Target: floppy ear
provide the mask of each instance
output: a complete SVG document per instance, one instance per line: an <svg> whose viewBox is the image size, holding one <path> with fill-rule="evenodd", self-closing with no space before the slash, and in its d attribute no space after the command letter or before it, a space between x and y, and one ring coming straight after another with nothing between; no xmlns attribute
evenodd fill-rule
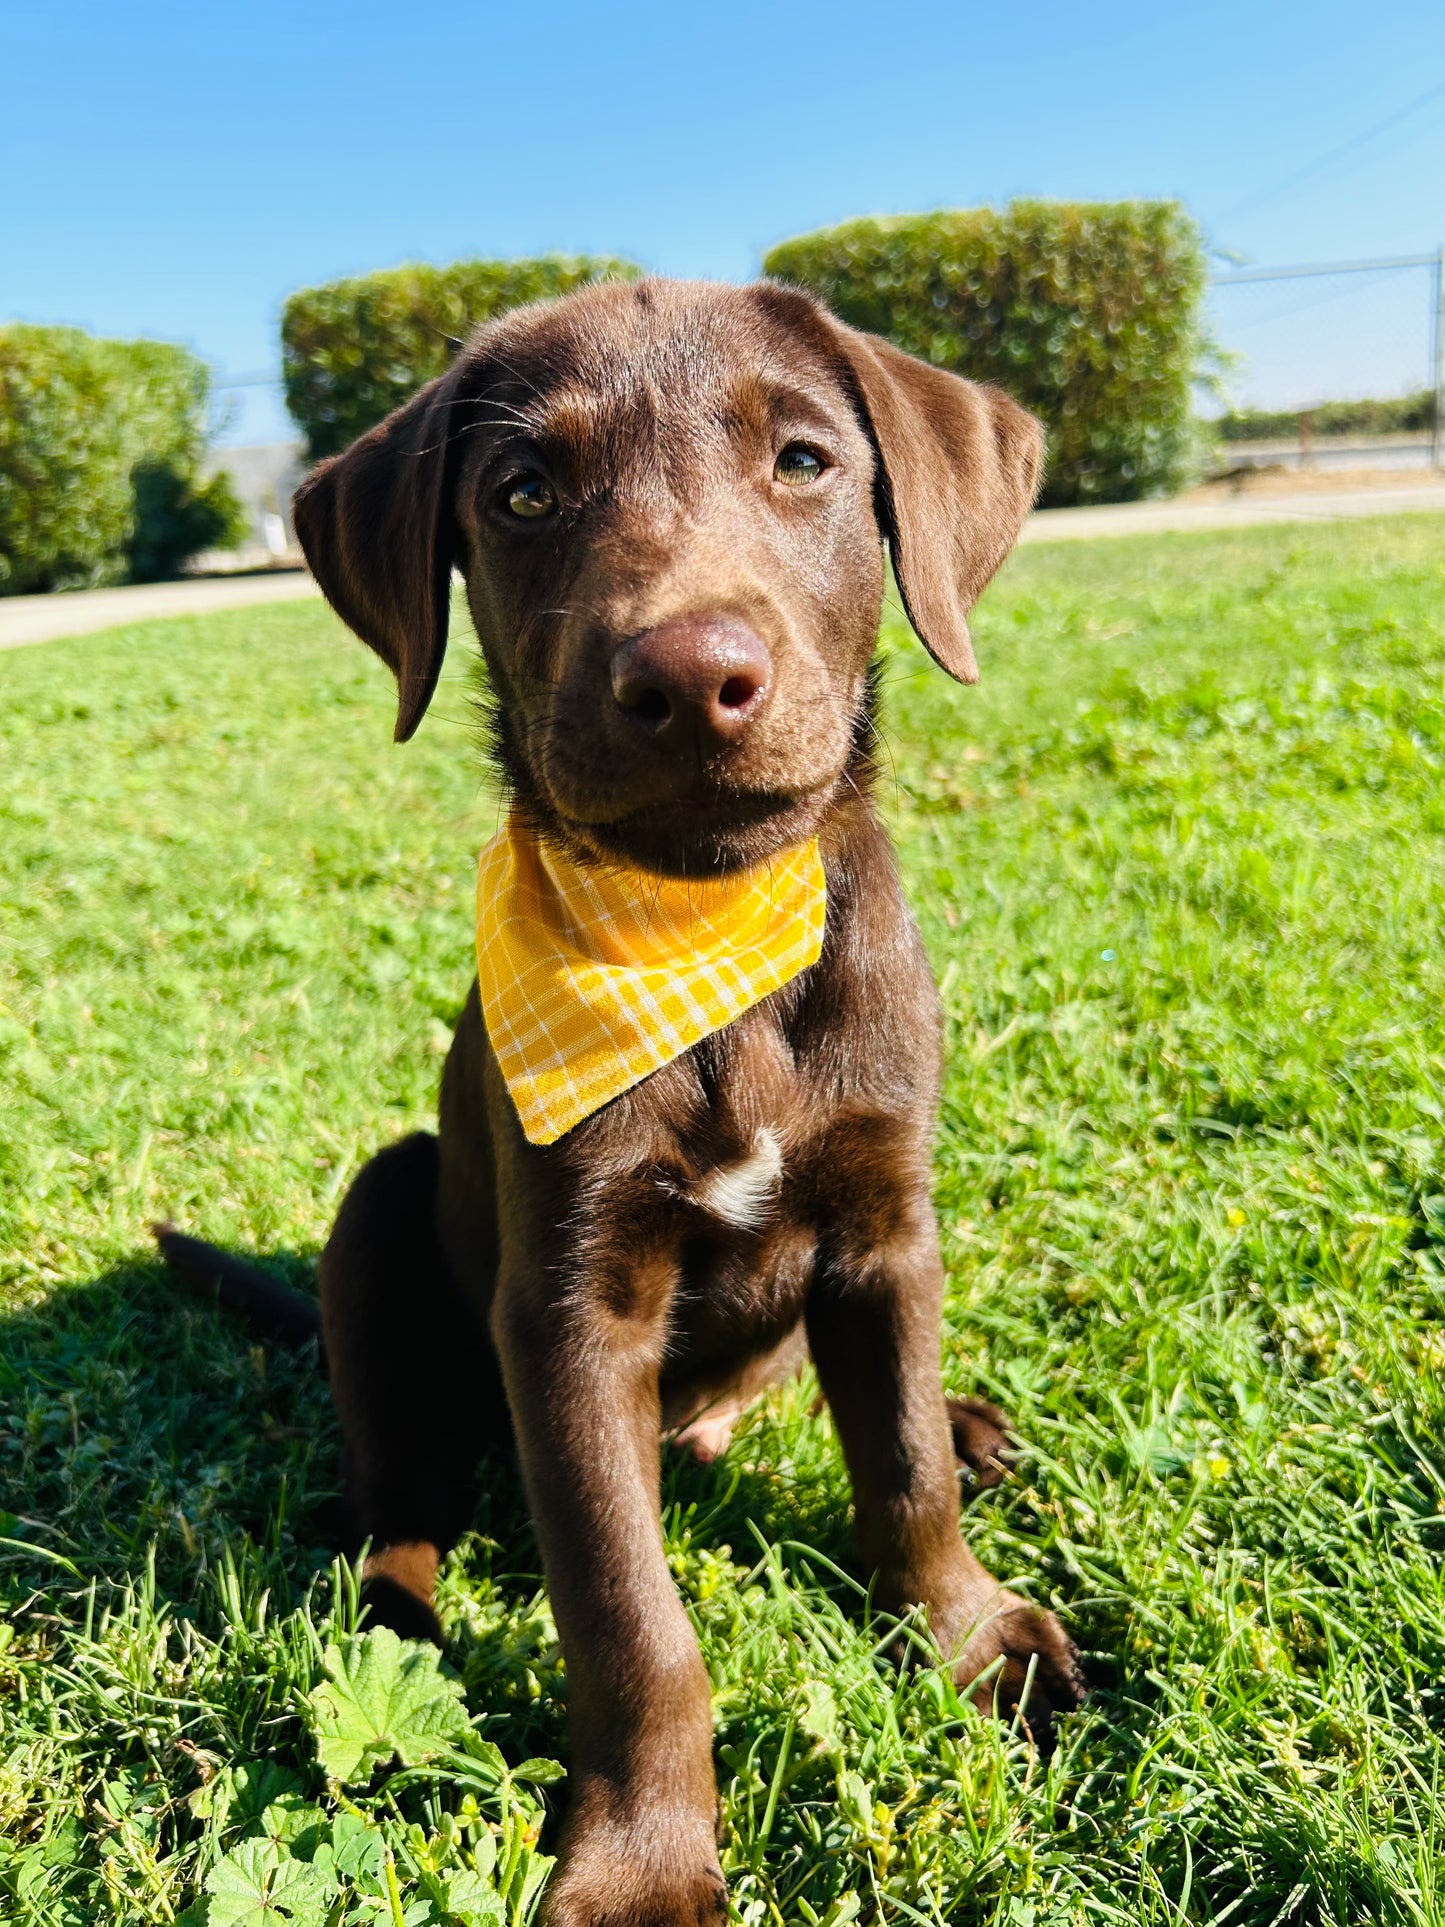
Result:
<svg viewBox="0 0 1445 1927"><path fill-rule="evenodd" d="M976 683L978 676L966 615L1014 545L1034 501L1042 475L1043 436L1040 424L999 389L966 380L908 355L885 340L833 323L856 384L879 459L878 511L909 620L934 659L959 682Z"/></svg>
<svg viewBox="0 0 1445 1927"><path fill-rule="evenodd" d="M389 665L399 685L395 740L406 741L417 728L435 689L447 641L451 568L457 539L452 510L460 370L455 368L433 382L340 454L320 464L297 490L292 506L297 537L312 573L337 614Z"/></svg>

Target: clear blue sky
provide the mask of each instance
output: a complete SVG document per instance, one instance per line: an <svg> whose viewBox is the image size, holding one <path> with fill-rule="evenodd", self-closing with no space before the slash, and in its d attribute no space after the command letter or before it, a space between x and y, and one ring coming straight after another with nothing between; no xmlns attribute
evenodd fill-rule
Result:
<svg viewBox="0 0 1445 1927"><path fill-rule="evenodd" d="M1445 241L1445 4L1440 0L1221 0L1209 9L1162 4L861 4L535 0L465 5L186 0L4 0L0 38L0 315L183 340L230 373L275 368L278 307L295 286L405 260L555 251L617 251L665 274L746 278L774 240L856 214L1004 202L1013 196L1180 196L1216 245L1262 263L1421 251ZM1311 389L1398 388L1425 378L1425 277L1419 273L1351 291L1312 283L1220 297L1221 334L1251 356L1238 385L1256 399L1307 400ZM252 392L231 438L264 439L287 431L279 402Z"/></svg>

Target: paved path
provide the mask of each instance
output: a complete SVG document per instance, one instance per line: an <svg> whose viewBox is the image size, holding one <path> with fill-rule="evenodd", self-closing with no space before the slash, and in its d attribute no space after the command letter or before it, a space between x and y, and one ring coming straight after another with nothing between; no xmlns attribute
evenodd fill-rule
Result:
<svg viewBox="0 0 1445 1927"><path fill-rule="evenodd" d="M1021 538L1025 541L1054 541L1164 532L1193 532L1273 523L1310 522L1407 512L1445 512L1445 480L1396 487L1380 486L1351 490L1242 495L1234 499L1161 501L1038 511L1030 519Z"/></svg>
<svg viewBox="0 0 1445 1927"><path fill-rule="evenodd" d="M0 597L0 650L174 615L188 615L317 595L319 591L309 575L300 569L251 575L212 578L43 595Z"/></svg>
<svg viewBox="0 0 1445 1927"><path fill-rule="evenodd" d="M1022 538L1031 542L1091 539L1136 534L1203 531L1272 523L1309 522L1406 512L1445 512L1444 480L1404 487L1383 486L1353 491L1241 496L1236 500L1153 502L1035 512ZM0 650L61 637L79 635L171 615L187 615L318 595L311 576L299 570L58 594L0 598Z"/></svg>

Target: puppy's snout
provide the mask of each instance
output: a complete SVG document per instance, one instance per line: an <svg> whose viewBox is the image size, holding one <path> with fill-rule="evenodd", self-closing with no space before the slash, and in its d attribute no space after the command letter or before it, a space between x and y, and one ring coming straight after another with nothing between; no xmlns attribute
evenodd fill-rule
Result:
<svg viewBox="0 0 1445 1927"><path fill-rule="evenodd" d="M664 745L684 752L720 748L741 738L764 706L772 684L772 663L766 644L751 628L732 618L681 616L644 631L622 644L611 659L611 680L615 700L634 725Z"/></svg>

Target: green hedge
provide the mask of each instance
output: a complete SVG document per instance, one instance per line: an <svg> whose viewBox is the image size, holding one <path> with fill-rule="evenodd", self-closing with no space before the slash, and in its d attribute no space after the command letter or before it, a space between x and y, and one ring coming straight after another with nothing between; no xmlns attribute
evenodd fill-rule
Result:
<svg viewBox="0 0 1445 1927"><path fill-rule="evenodd" d="M1434 424L1435 396L1431 390L1420 390L1402 397L1322 403L1308 410L1233 410L1211 425L1222 442L1281 439L1298 440L1301 414L1308 411L1315 436L1360 434L1371 435L1428 431Z"/></svg>
<svg viewBox="0 0 1445 1927"><path fill-rule="evenodd" d="M550 256L513 261L466 260L442 267L417 263L296 292L285 304L282 321L283 372L288 409L306 436L310 456L316 461L340 450L446 368L457 348L474 327L504 310L530 301L557 296L595 281L639 278L640 268L613 258Z"/></svg>
<svg viewBox="0 0 1445 1927"><path fill-rule="evenodd" d="M206 365L185 350L162 342L97 339L77 329L16 324L0 328L0 595L167 575L197 549L233 543L242 533L239 506L224 475L202 485L197 474L204 448L209 375Z"/></svg>
<svg viewBox="0 0 1445 1927"><path fill-rule="evenodd" d="M985 209L859 221L785 242L765 256L765 273L814 291L842 318L940 366L996 383L1044 420L1050 441L1044 501L1057 504L1128 499L1168 492L1189 478L1200 450L1191 394L1203 351L1199 316L1206 271L1198 230L1175 202L1073 203L1022 200L1001 211Z"/></svg>

